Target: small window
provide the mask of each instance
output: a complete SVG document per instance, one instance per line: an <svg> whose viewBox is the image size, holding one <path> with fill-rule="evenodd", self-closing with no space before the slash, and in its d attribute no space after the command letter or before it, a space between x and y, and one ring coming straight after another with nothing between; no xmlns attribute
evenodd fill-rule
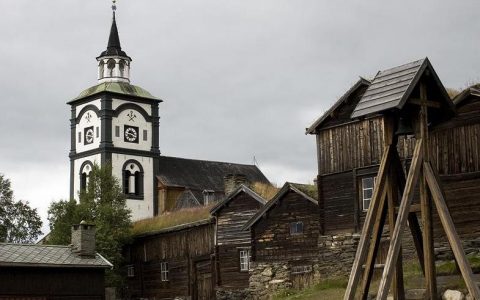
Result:
<svg viewBox="0 0 480 300"><path fill-rule="evenodd" d="M96 138L99 138L99 127L96 127Z"/></svg>
<svg viewBox="0 0 480 300"><path fill-rule="evenodd" d="M206 206L214 202L215 198L215 192L212 190L205 190L203 191L204 205Z"/></svg>
<svg viewBox="0 0 480 300"><path fill-rule="evenodd" d="M313 269L311 265L306 265L302 266L293 266L291 270L291 274L302 274L311 273Z"/></svg>
<svg viewBox="0 0 480 300"><path fill-rule="evenodd" d="M292 235L296 235L303 234L303 222L293 222L291 223L290 224L290 234Z"/></svg>
<svg viewBox="0 0 480 300"><path fill-rule="evenodd" d="M245 250L241 250L239 251L240 261L240 271L248 271L250 268L250 263L251 257L250 250L246 249Z"/></svg>
<svg viewBox="0 0 480 300"><path fill-rule="evenodd" d="M127 277L133 277L135 276L134 267L133 265L129 265L131 266L127 266Z"/></svg>
<svg viewBox="0 0 480 300"><path fill-rule="evenodd" d="M78 132L78 143L81 143L82 139L81 138L81 132Z"/></svg>
<svg viewBox="0 0 480 300"><path fill-rule="evenodd" d="M148 137L148 131L147 130L143 130L143 140L146 141L147 141Z"/></svg>
<svg viewBox="0 0 480 300"><path fill-rule="evenodd" d="M161 262L161 281L169 281L168 276L169 278L169 275L168 262Z"/></svg>
<svg viewBox="0 0 480 300"><path fill-rule="evenodd" d="M362 207L363 211L367 211L371 201L373 197L373 193L376 180L376 177L365 177L367 178L362 178Z"/></svg>
<svg viewBox="0 0 480 300"><path fill-rule="evenodd" d="M115 137L120 137L120 126L115 126Z"/></svg>

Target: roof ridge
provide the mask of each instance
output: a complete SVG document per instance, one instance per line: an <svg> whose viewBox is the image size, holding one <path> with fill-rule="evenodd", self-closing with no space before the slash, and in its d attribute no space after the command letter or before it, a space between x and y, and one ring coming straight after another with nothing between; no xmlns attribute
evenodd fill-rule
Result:
<svg viewBox="0 0 480 300"><path fill-rule="evenodd" d="M254 164L232 163L234 162L218 161L212 160L198 159L181 157L173 156L169 156L161 155L161 158L169 158L185 160L194 161L199 161L217 163L227 164L236 165L249 166L253 166L258 168L258 166Z"/></svg>
<svg viewBox="0 0 480 300"><path fill-rule="evenodd" d="M24 247L25 246L31 246L44 247L48 247L65 248L69 248L72 246L68 245L56 245L44 244L26 243L5 243L1 242L0 245L5 245L20 246Z"/></svg>

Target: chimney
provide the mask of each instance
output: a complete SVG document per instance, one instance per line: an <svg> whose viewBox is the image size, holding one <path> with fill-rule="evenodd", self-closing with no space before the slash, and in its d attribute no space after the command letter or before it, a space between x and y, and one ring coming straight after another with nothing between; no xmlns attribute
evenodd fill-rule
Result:
<svg viewBox="0 0 480 300"><path fill-rule="evenodd" d="M241 174L228 174L224 176L224 188L225 194L226 196L233 192L236 188L242 184L248 186L250 185L246 176L247 175Z"/></svg>
<svg viewBox="0 0 480 300"><path fill-rule="evenodd" d="M76 254L81 256L90 257L95 256L95 225L91 224L87 224L85 221L81 221L81 223L76 225L72 225L71 236L72 252Z"/></svg>

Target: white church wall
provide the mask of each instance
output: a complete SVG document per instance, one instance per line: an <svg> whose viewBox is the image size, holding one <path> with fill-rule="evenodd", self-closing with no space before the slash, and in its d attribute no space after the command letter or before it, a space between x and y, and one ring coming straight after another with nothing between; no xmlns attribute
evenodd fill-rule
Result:
<svg viewBox="0 0 480 300"><path fill-rule="evenodd" d="M144 117L137 111L133 109L128 109L121 112L118 116L113 118L112 123L112 140L115 147L127 148L131 149L138 150L150 151L152 142L151 123L146 121ZM138 127L138 143L126 142L124 137L125 135L125 125L131 126ZM136 118L129 117L128 115L132 113L132 111ZM117 136L117 131L116 126L120 127L118 131L119 135ZM144 131L146 131L146 141L144 138Z"/></svg>
<svg viewBox="0 0 480 300"><path fill-rule="evenodd" d="M74 161L74 175L73 173L74 179L74 183L73 181L74 187L74 198L78 200L78 196L80 188L80 169L82 165L85 161L89 161L93 164L101 165L101 155L99 154L95 154L97 155L93 155L82 158L79 158Z"/></svg>
<svg viewBox="0 0 480 300"><path fill-rule="evenodd" d="M138 161L142 166L144 173L144 177L143 181L144 185L143 192L144 190L144 196L143 200L133 199L127 199L127 206L132 212L132 221L153 217L154 212L153 209L153 173L153 159L149 157L136 156L132 155L117 154L113 153L112 156L112 174L117 177L123 186L122 177L122 169L125 162L131 159Z"/></svg>
<svg viewBox="0 0 480 300"><path fill-rule="evenodd" d="M113 99L112 102L112 109L115 110L121 105L124 104L134 103L134 104L139 106L143 108L150 116L151 114L151 105L143 103L139 103L130 101L117 99Z"/></svg>
<svg viewBox="0 0 480 300"><path fill-rule="evenodd" d="M97 100L88 101L90 102L86 103L76 106L76 117L78 117L81 111L84 107L88 105L92 105L96 107L96 108L100 110L101 108L101 100L99 99L95 99Z"/></svg>
<svg viewBox="0 0 480 300"><path fill-rule="evenodd" d="M76 126L76 132L75 136L76 142L76 152L79 153L89 150L95 149L99 147L101 138L101 121L100 119L93 110L87 110L83 115L80 122ZM93 142L89 144L85 144L85 138L86 140L85 132L85 128L90 128L88 127L93 127ZM87 116L91 116L88 121ZM80 135L81 139L78 139Z"/></svg>

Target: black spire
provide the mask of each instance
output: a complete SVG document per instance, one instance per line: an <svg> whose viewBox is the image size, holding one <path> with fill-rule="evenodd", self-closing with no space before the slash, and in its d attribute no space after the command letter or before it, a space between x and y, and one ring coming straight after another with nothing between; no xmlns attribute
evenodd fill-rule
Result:
<svg viewBox="0 0 480 300"><path fill-rule="evenodd" d="M129 58L125 52L121 50L120 40L116 23L115 15L115 11L113 11L113 19L108 42L106 51L103 51L99 57L106 56L123 56Z"/></svg>

